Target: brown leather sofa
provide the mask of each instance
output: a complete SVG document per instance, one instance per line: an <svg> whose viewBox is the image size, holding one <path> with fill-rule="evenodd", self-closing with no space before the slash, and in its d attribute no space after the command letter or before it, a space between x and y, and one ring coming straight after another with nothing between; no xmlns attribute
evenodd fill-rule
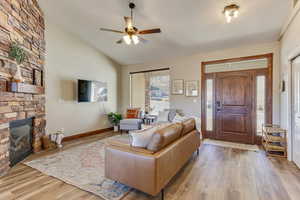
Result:
<svg viewBox="0 0 300 200"><path fill-rule="evenodd" d="M189 159L195 151L198 151L200 144L200 135L195 126L195 119L189 119L181 123L175 123L156 131L147 147L148 148L139 148L131 147L129 142L119 141L111 141L106 146L105 176L110 179L116 181L154 196L158 195L172 178L173 178Z"/></svg>

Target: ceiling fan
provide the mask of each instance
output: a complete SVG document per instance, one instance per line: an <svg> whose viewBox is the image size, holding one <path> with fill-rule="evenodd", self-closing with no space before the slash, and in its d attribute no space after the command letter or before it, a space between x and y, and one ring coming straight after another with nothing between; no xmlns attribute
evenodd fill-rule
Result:
<svg viewBox="0 0 300 200"><path fill-rule="evenodd" d="M124 18L126 26L124 31L115 30L111 29L104 28L100 28L101 31L105 31L117 33L121 34L125 34L122 39L119 40L115 43L120 44L124 42L128 45L133 44L137 44L140 42L145 43L148 41L140 36L141 35L158 33L162 33L161 32L160 28L144 30L138 30L133 24L133 9L137 6L133 3L131 2L129 3L129 7L131 10L131 15L130 17L126 17L126 15Z"/></svg>

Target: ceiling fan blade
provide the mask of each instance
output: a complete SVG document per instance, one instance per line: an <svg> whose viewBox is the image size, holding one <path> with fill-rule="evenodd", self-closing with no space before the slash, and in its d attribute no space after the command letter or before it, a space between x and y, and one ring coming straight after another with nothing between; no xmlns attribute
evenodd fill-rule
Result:
<svg viewBox="0 0 300 200"><path fill-rule="evenodd" d="M161 29L158 28L156 29L142 30L137 33L141 34L150 34L157 33L161 33Z"/></svg>
<svg viewBox="0 0 300 200"><path fill-rule="evenodd" d="M124 16L125 23L127 28L132 28L133 26L132 19L133 18Z"/></svg>
<svg viewBox="0 0 300 200"><path fill-rule="evenodd" d="M139 36L138 37L140 42L144 44L148 43L150 41L148 40L147 40Z"/></svg>
<svg viewBox="0 0 300 200"><path fill-rule="evenodd" d="M110 29L104 28L100 28L101 31L105 31L118 33L122 33L122 34L126 32Z"/></svg>
<svg viewBox="0 0 300 200"><path fill-rule="evenodd" d="M121 39L116 42L118 44L122 44L123 43L123 39Z"/></svg>

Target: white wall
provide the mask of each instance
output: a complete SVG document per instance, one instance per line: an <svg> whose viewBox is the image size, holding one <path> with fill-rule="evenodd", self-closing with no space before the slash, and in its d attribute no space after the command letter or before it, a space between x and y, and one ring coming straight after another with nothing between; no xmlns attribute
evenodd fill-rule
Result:
<svg viewBox="0 0 300 200"><path fill-rule="evenodd" d="M52 133L63 127L67 136L86 132L110 127L105 114L110 111L116 111L118 103L118 78L120 66L104 55L76 37L71 34L66 32L54 25L47 22L46 27L46 70L45 74L46 90L46 107L47 129L47 133ZM108 83L108 102L102 103L77 103L77 79L82 79L102 81Z"/></svg>
<svg viewBox="0 0 300 200"><path fill-rule="evenodd" d="M297 52L300 53L300 12L295 16L293 21L289 21L291 22L288 28L286 29L281 41L281 53L280 51L281 59L281 79L286 81L286 87L287 85L286 92L285 92L281 94L281 126L289 130L288 133L288 139L289 143L288 144L289 148L288 151L289 159L291 160L291 134L291 129L290 125L291 121L290 117L291 113L291 103L290 105L291 97L291 89L290 85L291 81L291 67L289 61L289 57L296 54ZM298 2L298 7L300 7L300 5Z"/></svg>
<svg viewBox="0 0 300 200"><path fill-rule="evenodd" d="M222 50L211 52L200 53L196 55L188 57L169 60L159 62L125 66L122 69L122 109L125 109L129 104L129 72L136 71L161 68L170 67L170 71L171 79L199 80L200 83L201 69L201 62L206 61L223 59L255 55L270 53L274 53L273 78L274 82L273 87L273 120L275 123L279 123L279 103L280 99L279 86L279 43L275 42L273 43L256 45L248 46L243 46L239 48L235 48ZM200 116L201 112L201 96L193 98L194 97L186 97L182 95L172 95L170 100L170 104L172 108L176 108L181 109L187 114L191 115Z"/></svg>

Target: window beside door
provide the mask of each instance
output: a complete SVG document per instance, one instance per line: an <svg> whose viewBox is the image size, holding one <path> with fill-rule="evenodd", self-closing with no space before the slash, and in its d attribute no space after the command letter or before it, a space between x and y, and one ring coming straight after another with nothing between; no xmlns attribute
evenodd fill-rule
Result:
<svg viewBox="0 0 300 200"><path fill-rule="evenodd" d="M213 83L213 79L207 79L206 82L206 130L209 131L213 131L213 87L214 89Z"/></svg>
<svg viewBox="0 0 300 200"><path fill-rule="evenodd" d="M266 112L266 78L264 75L260 75L256 77L256 134L260 136L262 136L262 125L265 124Z"/></svg>

